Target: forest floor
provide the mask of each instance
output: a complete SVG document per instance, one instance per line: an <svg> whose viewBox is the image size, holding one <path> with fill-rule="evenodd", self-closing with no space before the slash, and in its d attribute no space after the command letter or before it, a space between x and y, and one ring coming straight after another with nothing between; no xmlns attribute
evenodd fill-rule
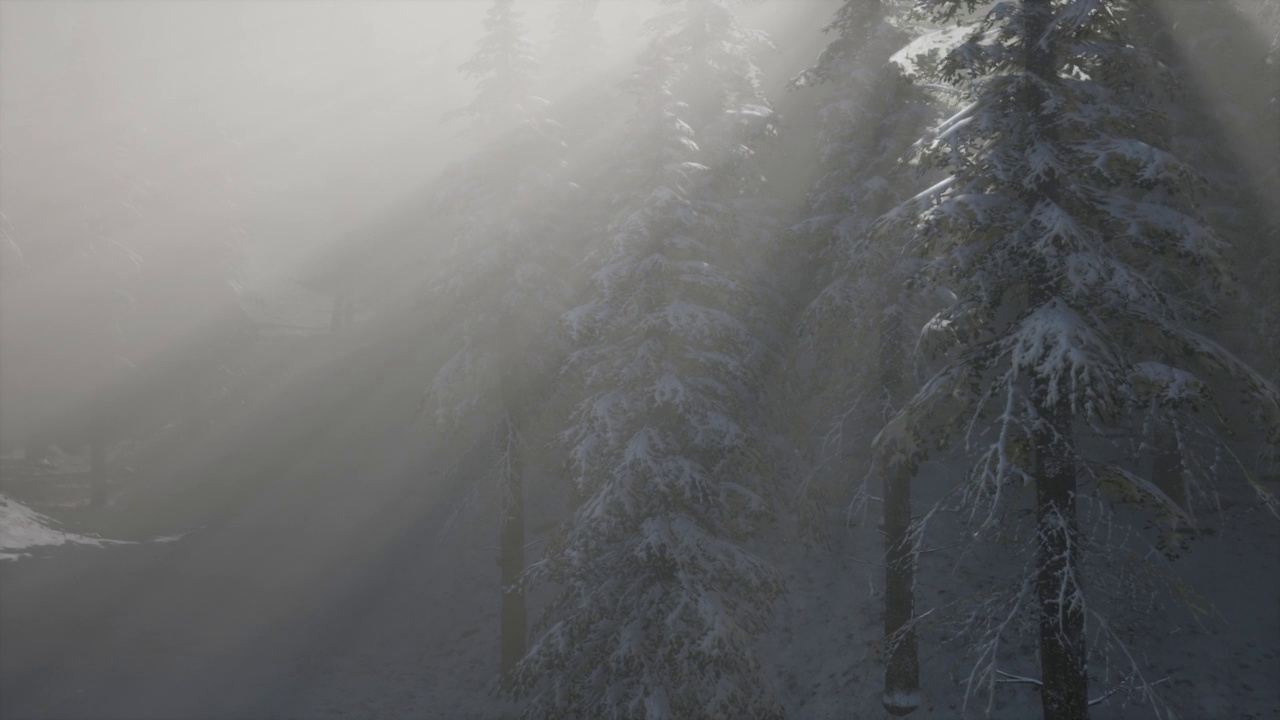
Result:
<svg viewBox="0 0 1280 720"><path fill-rule="evenodd" d="M1148 616L1132 626L1131 648L1147 682L1156 683L1162 703L1159 716L1150 706L1118 692L1090 708L1091 720L1150 718L1192 720L1257 720L1280 717L1280 584L1280 520L1265 510L1240 504L1228 532L1199 539L1170 566L1184 581L1189 597L1203 610L1197 623L1175 598L1163 597L1152 613L1168 612L1169 622ZM784 568L790 593L778 612L776 630L763 645L789 719L892 718L880 705L884 661L880 654L884 571L880 559L874 508L869 522L846 524L844 508L830 511L831 536L828 547L785 546L770 553L777 567ZM1032 684L1013 682L996 684L993 695L980 688L966 698L966 684L973 662L969 649L953 635L955 610L967 608L965 596L976 588L999 587L1011 578L1008 568L986 557L959 559L954 548L936 548L924 556L917 576L916 613L923 616L919 641L922 704L909 717L925 720L951 720L964 717L1024 720L1042 717L1039 692ZM1034 638L1006 650L1000 668L1025 677L1038 676ZM955 468L927 463L922 478L926 484ZM1108 690L1095 684L1090 695L1099 701ZM1126 671L1122 657L1112 673Z"/></svg>
<svg viewBox="0 0 1280 720"><path fill-rule="evenodd" d="M226 523L195 531L175 543L53 547L0 568L0 716L7 718L434 718L449 719L513 717L516 708L491 694L497 652L495 569L481 524L464 524L441 536L450 500L443 486L403 456L384 460L406 472L363 475L359 491L348 485L262 497ZM1249 514L1234 539L1204 542L1180 562L1191 583L1209 597L1221 619L1200 632L1176 631L1138 640L1151 671L1169 679L1164 697L1180 718L1245 720L1275 717L1279 708L1280 562L1275 519ZM823 549L794 544L773 552L791 587L763 653L790 718L813 720L888 717L879 706L879 567L864 560L867 532L841 529ZM964 657L938 633L927 629L921 641L925 704L912 716L931 720L962 716ZM1038 717L1038 696L1029 685L1001 685L991 704L991 717L1013 719ZM1094 708L1097 719L1151 716L1143 708L1113 703ZM923 582L921 606L947 591ZM970 700L969 716L982 717L987 697Z"/></svg>

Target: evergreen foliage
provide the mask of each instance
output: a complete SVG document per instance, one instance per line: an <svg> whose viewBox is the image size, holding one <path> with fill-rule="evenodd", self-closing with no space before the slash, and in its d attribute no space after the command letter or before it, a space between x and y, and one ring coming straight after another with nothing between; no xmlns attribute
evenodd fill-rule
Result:
<svg viewBox="0 0 1280 720"><path fill-rule="evenodd" d="M1026 0L996 3L970 37L933 67L933 77L962 90L969 101L919 145L919 160L948 176L895 211L890 223L913 230L915 249L930 260L921 281L954 291L959 299L930 320L922 337L946 362L883 431L878 441L922 454L929 446L961 446L975 461L955 495L975 534L1024 538L1035 562L1004 609L1011 618L1032 607L1039 625L1045 717L1082 718L1087 715L1085 624L1100 631L1099 656L1120 643L1107 622L1084 568L1095 553L1111 557L1117 548L1092 541L1078 529L1082 508L1111 520L1106 508L1135 498L1169 518L1187 517L1178 503L1109 452L1081 439L1086 430L1105 436L1162 421L1173 422L1176 452L1188 459L1217 444L1208 377L1232 380L1274 433L1280 397L1271 385L1198 329L1215 317L1215 300L1230 285L1222 241L1202 219L1197 202L1200 183L1194 170L1160 144L1160 123L1146 74L1152 54L1125 35L1132 3L1101 0ZM971 685L995 686L1000 637L1012 628L984 614ZM958 0L925 0L920 6L936 20L952 20L975 3ZM1136 666L1121 683L1161 707ZM1212 484L1222 468L1200 473L1190 459L1182 463L1188 484ZM1029 503L1036 523L1030 535L1018 534ZM1133 454L1146 457L1158 443L1137 443Z"/></svg>
<svg viewBox="0 0 1280 720"><path fill-rule="evenodd" d="M909 340L900 335L886 347L882 330L892 315L895 323L912 322L903 315L913 303L902 295L902 287L918 262L903 253L899 237L876 237L873 229L879 217L908 195L918 173L900 161L936 113L928 99L889 58L909 41L908 33L890 22L889 6L873 12L874 3L851 1L844 4L826 30L840 34L810 68L793 80L793 86L828 89L820 113L819 156L822 171L809 194L808 217L792 230L809 255L807 283L803 288L802 344L817 372L806 373L806 394L818 402L817 417L846 417L851 408L861 408L843 424L879 423L891 409L884 397L863 397L858 394L879 384L880 355L888 353L887 363L904 366ZM845 441L855 447L861 445L855 437Z"/></svg>
<svg viewBox="0 0 1280 720"><path fill-rule="evenodd" d="M462 345L437 373L423 401L434 400L438 420L455 427L475 416L497 419L492 468L498 478L502 501L498 564L501 570L502 611L501 668L504 681L509 681L516 663L525 652L527 632L523 589L517 580L525 568L525 425L530 411L553 385L549 381L562 353L554 329L570 290L563 271L570 247L556 234L571 187L563 178L562 142L557 137L558 126L546 116L547 103L532 93L536 64L513 0L495 0L484 22L486 34L478 41L476 55L459 69L478 80L476 98L458 114L469 117L483 144L474 160L452 172L453 183L438 200L439 207L462 215L461 228L455 242L456 261L448 263L436 284L437 293L459 311L454 319L462 331Z"/></svg>
<svg viewBox="0 0 1280 720"><path fill-rule="evenodd" d="M835 418L834 426L822 434L824 447L836 446L833 460L842 464L841 473L857 488L857 503L868 498L856 465L872 437L855 429L875 429L901 407L912 386L908 329L924 304L904 287L915 263L903 251L900 234L874 234L875 220L908 195L916 174L900 163L912 141L924 131L935 113L928 98L890 59L910 40L907 32L892 23L893 4L852 0L843 4L825 30L838 35L812 66L793 81L793 85L834 87L821 111L820 157L824 171L811 191L811 217L797 228L801 237L815 237L811 268L819 293L808 298L800 334L806 353L796 361L812 368L804 373L803 406L819 418ZM915 473L915 459L885 448L873 472L883 480L882 506L886 541L885 614L886 673L882 704L893 714L911 713L920 701L914 613L915 542L909 531L912 521L910 485Z"/></svg>
<svg viewBox="0 0 1280 720"><path fill-rule="evenodd" d="M463 334L462 347L437 375L429 390L438 419L452 425L486 408L491 412L502 404L498 387L504 363L519 366L523 386L553 370L559 361L552 330L566 300L566 282L560 269L569 253L558 234L565 201L574 188L564 180L563 141L543 99L532 93L537 64L513 0L495 0L485 20L486 33L477 44L476 54L459 69L477 80L477 94L469 105L446 118L466 117L480 147L473 158L448 170L449 181L435 200L441 214L461 219L460 232L455 236L453 257L432 281L435 294L458 309L457 323Z"/></svg>
<svg viewBox="0 0 1280 720"><path fill-rule="evenodd" d="M595 298L564 316L576 349L568 366L583 381L586 394L563 437L569 448L578 503L572 519L531 573L533 581L557 583L562 589L548 612L547 627L520 666L520 686L530 694L527 716L661 718L774 717L778 711L751 644L783 586L773 569L741 545L768 523L771 514L758 420L752 414L765 347L750 321L756 294L745 261L753 249L736 224L754 145L771 131L772 114L762 99L750 53L757 36L739 26L725 0L680 0L648 25L652 40L628 86L639 103L624 151L630 160L593 283Z"/></svg>

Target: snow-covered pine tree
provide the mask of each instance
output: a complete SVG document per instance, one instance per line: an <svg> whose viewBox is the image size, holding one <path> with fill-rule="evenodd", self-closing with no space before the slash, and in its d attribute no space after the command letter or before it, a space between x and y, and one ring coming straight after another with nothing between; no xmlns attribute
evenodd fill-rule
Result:
<svg viewBox="0 0 1280 720"><path fill-rule="evenodd" d="M914 264L903 252L902 234L874 234L873 225L880 216L912 193L907 190L917 177L899 162L936 115L924 95L890 58L909 41L909 34L891 21L904 4L877 0L847 0L824 30L837 35L812 66L793 81L795 87L822 86L832 89L820 114L822 174L811 191L810 217L797 230L817 243L810 266L820 292L808 298L801 331L813 370L802 374L809 383L804 395L816 399L802 404L839 403L820 414L835 417L839 446L862 443L844 435L857 427L877 427L898 411L913 388L907 361L908 309L921 306L903 288ZM883 447L874 469L883 482L883 520L886 542L884 612L886 659L882 703L891 714L907 714L919 705L919 677L916 634L913 625L915 552L911 534L911 482L916 470L916 458ZM853 460L841 451L836 460L847 463ZM860 471L848 470L853 479L864 477ZM823 432L824 443L833 436Z"/></svg>
<svg viewBox="0 0 1280 720"><path fill-rule="evenodd" d="M753 399L765 348L750 321L755 300L747 260L755 249L738 232L736 203L750 182L742 176L757 141L771 130L772 114L762 100L750 51L758 36L738 26L727 0L673 0L672 7L647 25L652 38L628 87L639 102L625 145L625 185L594 276L595 299L565 316L577 348L569 367L583 378L586 394L563 437L570 447L578 505L572 518L531 573L532 581L557 583L562 590L549 609L546 629L519 666L520 686L530 696L526 716L673 719L776 717L778 709L751 646L783 588L778 573L740 544L769 521L768 480Z"/></svg>
<svg viewBox="0 0 1280 720"><path fill-rule="evenodd" d="M562 149L556 125L547 118L547 103L531 92L536 63L513 0L495 0L484 22L485 32L473 57L459 69L477 80L477 94L469 105L454 114L467 117L482 144L476 156L451 171L453 182L439 200L440 207L460 216L462 228L452 258L437 281L438 293L457 308L454 320L464 334L460 349L437 373L424 399L435 402L437 419L454 426L474 417L497 418L495 464L502 500L498 563L501 570L501 671L504 682L525 650L527 639L525 600L519 578L525 567L523 423L533 404L549 386L562 355L553 338L566 298L563 271L568 251L556 233L556 222L570 188L562 177Z"/></svg>
<svg viewBox="0 0 1280 720"><path fill-rule="evenodd" d="M970 102L922 141L920 157L949 175L896 210L888 222L914 226L916 248L930 259L923 281L954 290L959 300L929 321L924 336L948 347L945 364L888 425L877 442L920 451L930 443L949 447L957 436L976 461L956 493L976 536L1029 539L1027 572L997 616L974 619L985 631L969 686L995 687L1000 637L1021 625L1013 620L1029 609L1039 630L1040 690L1046 719L1084 720L1090 703L1086 625L1097 629L1094 653L1101 656L1121 643L1095 600L1105 577L1089 583L1084 563L1110 550L1079 529L1081 507L1101 515L1110 502L1132 502L1155 509L1160 516L1187 520L1174 501L1124 463L1100 439L1160 413L1189 419L1174 436L1180 452L1190 456L1212 441L1213 397L1201 375L1234 381L1275 431L1280 397L1268 383L1196 327L1214 315L1213 296L1226 282L1222 243L1198 216L1195 174L1155 141L1161 132L1142 77L1150 55L1125 37L1125 16L1133 6L1124 0L1022 0L996 3L967 41L948 53L935 69L938 79L965 91ZM939 20L951 20L976 4L965 0L921 0L921 8ZM1161 707L1135 665L1122 689L1145 694L1159 713ZM1212 482L1217 471L1195 476L1189 463L1189 481ZM1034 518L1032 533L1020 535L1024 518Z"/></svg>

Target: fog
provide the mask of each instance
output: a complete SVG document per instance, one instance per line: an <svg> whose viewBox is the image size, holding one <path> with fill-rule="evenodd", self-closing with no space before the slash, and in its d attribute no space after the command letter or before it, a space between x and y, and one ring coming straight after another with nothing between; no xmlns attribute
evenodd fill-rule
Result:
<svg viewBox="0 0 1280 720"><path fill-rule="evenodd" d="M255 266L292 258L433 175L464 152L440 121L444 112L465 102L471 89L454 69L468 56L483 10L476 2L425 3L251 3L6 3L3 75L6 215L24 236L65 234L84 222L143 243L197 224L245 230ZM75 207L75 217L49 210Z"/></svg>
<svg viewBox="0 0 1280 720"><path fill-rule="evenodd" d="M465 118L445 119L473 100L477 84L458 70L473 54L490 3L476 0L295 2L5 1L0 6L0 398L0 492L58 516L55 532L129 542L181 536L183 541L116 556L124 566L84 555L4 573L2 675L6 714L64 717L102 712L153 717L240 716L248 706L288 708L302 701L300 686L280 679L317 622L347 627L332 637L383 633L362 619L405 617L404 603L422 603L425 579L460 561L483 577L483 590L437 598L440 619L423 618L427 635L456 632L452 604L489 596L491 561L475 530L490 538L486 502L467 490L486 472L484 418L452 433L435 429L420 399L461 338L449 304L423 301L459 246L457 221L438 218L436 198L486 141ZM661 6L656 2L618 0L594 8L606 46L604 60L567 82L542 81L538 93L571 103L589 83L614 88L630 74L645 40L640 28ZM745 22L814 39L832 3L797 14L790 1L746 5ZM763 56L769 93L785 103L784 83L811 59L811 46L800 43ZM88 694L49 701L55 667L120 676ZM520 0L527 31L539 54L546 52L559 0ZM215 669L198 681L168 647L155 654L138 637L180 637ZM618 125L571 152L578 168L603 162L624 132ZM90 602L93 627L68 624L79 598ZM430 546L461 521L448 546L433 561ZM615 91L608 110L617 117L632 101ZM6 541L30 539L17 525L1 527ZM243 677L234 693L214 689L234 675ZM390 570L405 585L396 592L384 586ZM355 307L339 305L351 281ZM422 562L420 573L392 570ZM800 182L779 192L804 193Z"/></svg>
<svg viewBox="0 0 1280 720"><path fill-rule="evenodd" d="M936 227L995 246L1026 230L997 225L1022 211L942 215L949 201L1057 198L1060 188L1032 177L1014 194L993 148L1031 157L1020 103L971 123L984 84L936 66L996 3L979 3L947 30L896 2L772 0L0 0L0 701L0 715L18 718L505 717L582 700L562 677L622 677L601 698L670 686L805 719L905 711L940 720L965 712L976 677L1008 717L1035 717L1044 690L1031 631L1036 625L1037 514L1025 469L996 521L973 529L987 481L1048 448L1036 393L1014 394L1061 369L1023 368L998 388L1004 355L972 374L985 399L942 422L967 392L915 403L977 348L1032 302L1032 270L979 264L990 247L949 251ZM1196 316L1180 347L1203 352L1244 400L1208 411L1207 388L1141 328L1105 325L1106 352L1062 353L1087 367L1070 385L1133 376L1088 396L1117 413L1063 412L1081 468L1068 496L1096 531L1105 602L1188 603L1182 580L1207 583L1235 628L1211 637L1143 625L1157 614L1117 609L1119 635L1152 643L1133 653L1090 624L1089 675L1099 718L1119 717L1161 693L1208 719L1280 709L1264 691L1280 664L1252 639L1280 635L1274 545L1280 408L1276 228L1280 14L1259 0L1225 0L1215 21L1193 0L1151 0L1120 22L1156 60L1145 66L1115 48L1115 78L1086 44L1060 79L1126 87L1092 116L1104 140L1071 146L1072 178L1106 176L1109 206L1079 213L1101 253L1141 235L1115 257L1162 302L1130 314ZM1087 283L1074 267L1057 278L1089 322L1108 323L1148 296ZM633 701L627 717L739 717L724 709L697 714L660 691ZM1010 618L962 641L957 607L978 627L1012 586ZM721 686L679 668L690 656L726 675ZM1246 538L1177 557L1223 528ZM1159 402L1139 393L1165 376L1178 382ZM970 464L993 428L996 463ZM1112 584L1115 558L1149 563ZM958 308L1000 304L972 328ZM1012 274L991 301L983 273ZM525 36L508 34L509 9L521 14ZM966 176L979 191L947 195Z"/></svg>
<svg viewBox="0 0 1280 720"><path fill-rule="evenodd" d="M464 122L443 122L444 115L467 104L475 85L456 70L472 54L487 4L465 0L422 2L122 2L5 2L0 68L0 141L4 150L0 192L7 236L5 297L3 442L11 452L55 405L76 414L97 385L110 384L118 361L146 370L157 353L195 342L203 326L233 303L288 325L324 324L327 298L299 298L298 283L354 236L368 236L389 217L423 205L446 164L466 158L476 145ZM584 83L612 71L623 77L643 38L636 30L657 3L611 2L596 11L614 66L581 73ZM76 348L84 328L55 332L92 308L80 322L100 329L128 320L127 351L111 347ZM538 44L549 40L555 1L522 2L530 37ZM756 4L749 19L777 23L786 3ZM426 255L441 238L424 232L411 240ZM21 397L56 385L59 401ZM31 329L58 349L36 350L28 340ZM57 364L84 361L86 352L104 363L72 369ZM574 88L542 87L550 95L572 94Z"/></svg>

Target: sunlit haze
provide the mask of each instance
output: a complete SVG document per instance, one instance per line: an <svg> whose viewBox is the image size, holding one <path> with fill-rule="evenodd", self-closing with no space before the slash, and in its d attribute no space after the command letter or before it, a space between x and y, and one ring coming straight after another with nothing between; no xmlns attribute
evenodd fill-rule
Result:
<svg viewBox="0 0 1280 720"><path fill-rule="evenodd" d="M0 718L642 718L646 720L883 718L1236 719L1280 716L1280 4L1261 0L0 0Z"/></svg>

